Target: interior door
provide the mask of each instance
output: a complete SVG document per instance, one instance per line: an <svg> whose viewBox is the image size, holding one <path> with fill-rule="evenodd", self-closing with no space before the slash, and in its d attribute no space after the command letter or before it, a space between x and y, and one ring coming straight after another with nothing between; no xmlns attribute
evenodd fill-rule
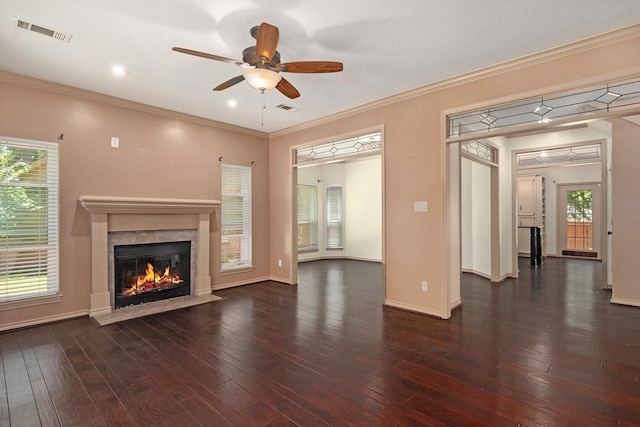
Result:
<svg viewBox="0 0 640 427"><path fill-rule="evenodd" d="M601 183L586 183L582 184L557 184L557 246L559 255L566 256L586 257L598 259L602 258L600 241L602 221L601 208Z"/></svg>

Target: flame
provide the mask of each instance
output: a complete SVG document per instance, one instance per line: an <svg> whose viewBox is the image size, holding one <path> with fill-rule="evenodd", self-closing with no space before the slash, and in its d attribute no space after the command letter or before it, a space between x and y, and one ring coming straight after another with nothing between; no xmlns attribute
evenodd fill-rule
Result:
<svg viewBox="0 0 640 427"><path fill-rule="evenodd" d="M170 273L170 266L166 267L162 275L158 272L154 271L154 267L151 263L147 263L144 276L137 276L129 288L122 290L122 296L132 296L159 288L166 287L176 284L182 283L183 281L178 275Z"/></svg>

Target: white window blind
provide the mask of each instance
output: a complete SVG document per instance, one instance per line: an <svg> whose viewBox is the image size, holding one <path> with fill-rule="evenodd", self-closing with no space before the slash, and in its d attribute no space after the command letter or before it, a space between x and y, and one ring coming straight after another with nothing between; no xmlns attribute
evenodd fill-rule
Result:
<svg viewBox="0 0 640 427"><path fill-rule="evenodd" d="M297 238L297 245L299 250L313 250L317 249L317 186L299 184L297 187L297 210L298 216L297 223L298 227Z"/></svg>
<svg viewBox="0 0 640 427"><path fill-rule="evenodd" d="M59 171L58 162L58 148L56 144L32 141L0 139L0 302L5 302L41 296L56 294L59 288L58 257L59 247L58 228L59 195L58 182Z"/></svg>
<svg viewBox="0 0 640 427"><path fill-rule="evenodd" d="M221 265L223 270L230 269L248 267L252 266L251 249L251 167L228 165L222 165L221 188Z"/></svg>
<svg viewBox="0 0 640 427"><path fill-rule="evenodd" d="M342 187L336 186L329 186L327 190L326 207L327 205L327 219L326 223L327 227L327 248L330 249L343 248L343 210Z"/></svg>

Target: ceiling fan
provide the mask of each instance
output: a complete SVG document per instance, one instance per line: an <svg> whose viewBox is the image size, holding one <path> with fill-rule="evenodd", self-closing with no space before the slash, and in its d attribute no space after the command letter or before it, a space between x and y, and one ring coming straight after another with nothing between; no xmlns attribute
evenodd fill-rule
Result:
<svg viewBox="0 0 640 427"><path fill-rule="evenodd" d="M252 37L256 39L256 45L244 48L242 61L232 59L207 53L179 47L172 47L174 51L205 58L235 64L245 69L242 75L231 78L212 89L219 92L245 80L252 87L262 92L275 88L289 98L293 99L300 96L299 91L288 81L278 73L284 72L299 73L324 73L339 72L343 70L342 62L324 61L304 61L280 63L280 53L276 50L279 39L279 31L277 27L264 22L259 26L253 27L250 32Z"/></svg>

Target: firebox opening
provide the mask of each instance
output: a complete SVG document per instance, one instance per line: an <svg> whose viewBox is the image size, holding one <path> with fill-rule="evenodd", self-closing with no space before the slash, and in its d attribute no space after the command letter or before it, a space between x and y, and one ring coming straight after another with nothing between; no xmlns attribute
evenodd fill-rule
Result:
<svg viewBox="0 0 640 427"><path fill-rule="evenodd" d="M191 241L186 241L157 243L114 246L115 281L114 295L115 299L114 308L120 308L132 305L189 295L190 291L190 263Z"/></svg>

